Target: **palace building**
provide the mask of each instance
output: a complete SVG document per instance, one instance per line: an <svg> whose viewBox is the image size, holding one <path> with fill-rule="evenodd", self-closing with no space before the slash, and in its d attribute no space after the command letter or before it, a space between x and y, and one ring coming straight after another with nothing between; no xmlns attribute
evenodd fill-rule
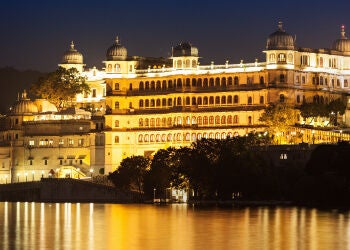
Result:
<svg viewBox="0 0 350 250"><path fill-rule="evenodd" d="M229 136L244 135L250 132L265 132L267 126L258 120L267 105L273 103L287 103L297 107L304 102L326 103L339 98L346 100L350 89L350 41L345 34L345 26L341 27L340 37L333 42L331 48L317 49L298 47L293 37L284 30L280 21L276 31L267 37L265 53L267 61L259 62L231 64L227 61L221 65L200 65L199 49L186 41L172 47L172 58L148 58L137 56L129 56L127 51L118 38L107 50L103 69L85 69L83 55L76 50L72 41L69 51L65 52L59 66L66 68L77 68L81 75L85 76L91 89L91 93L83 93L76 96L74 112L83 109L90 112L91 116L85 114L78 118L78 113L72 118L63 119L57 111L50 109L51 115L40 108L40 102L31 107L30 112L22 112L17 119L12 111L4 120L10 120L14 127L2 129L3 142L11 143L12 149L20 140L19 153L8 147L9 153L4 149L0 156L8 161L15 174L17 169L26 169L37 160L41 162L34 171L48 170L54 167L45 169L45 157L51 157L49 162L59 169L64 167L77 175L88 175L89 168L96 173L103 167L106 174L117 169L122 159L134 155L150 156L161 148L186 146L202 138L210 138L223 139ZM331 131L326 132L317 128L329 125L329 118L321 118L310 123L315 129L303 129L299 127L284 136L287 143L306 142L315 143L336 141L340 138L349 139L348 134ZM350 124L350 114L348 110L339 120L345 127ZM16 131L16 119L24 122ZM306 121L300 116L296 122L303 125ZM72 148L68 147L70 139L74 141ZM44 152L50 148L50 156Z"/></svg>

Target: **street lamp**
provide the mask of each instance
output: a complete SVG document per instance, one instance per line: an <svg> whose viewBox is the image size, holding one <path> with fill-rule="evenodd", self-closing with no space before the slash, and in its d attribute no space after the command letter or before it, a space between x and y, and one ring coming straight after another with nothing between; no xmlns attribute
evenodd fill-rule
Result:
<svg viewBox="0 0 350 250"><path fill-rule="evenodd" d="M154 188L153 191L154 191L153 194L153 202L155 202L155 198L156 188Z"/></svg>
<svg viewBox="0 0 350 250"><path fill-rule="evenodd" d="M26 183L27 181L28 173L26 171L25 173Z"/></svg>
<svg viewBox="0 0 350 250"><path fill-rule="evenodd" d="M32 181L34 181L34 177L35 171L33 169L32 174Z"/></svg>

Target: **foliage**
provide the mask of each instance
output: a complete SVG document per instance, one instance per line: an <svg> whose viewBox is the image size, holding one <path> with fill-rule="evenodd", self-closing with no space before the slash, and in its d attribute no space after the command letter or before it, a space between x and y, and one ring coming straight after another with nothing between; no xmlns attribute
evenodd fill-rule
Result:
<svg viewBox="0 0 350 250"><path fill-rule="evenodd" d="M39 78L37 82L32 84L30 88L30 92L37 97L47 99L54 104L55 104L58 109L61 109L67 106L68 102L70 102L74 99L77 94L85 92L89 93L90 91L88 84L85 83L85 78L79 75L79 73L76 68L67 69L60 67L56 71L48 74L44 77Z"/></svg>
<svg viewBox="0 0 350 250"><path fill-rule="evenodd" d="M268 126L268 130L271 134L275 134L279 132L282 132L287 130L289 126L294 125L296 120L296 116L294 108L284 103L280 103L278 104L272 104L267 107L259 119L259 121L263 122Z"/></svg>
<svg viewBox="0 0 350 250"><path fill-rule="evenodd" d="M150 160L143 156L132 156L124 159L121 163L119 168L113 173L109 174L108 178L114 183L116 187L127 190L134 190L138 191L140 195L143 193L144 179L146 174L149 170L150 164Z"/></svg>

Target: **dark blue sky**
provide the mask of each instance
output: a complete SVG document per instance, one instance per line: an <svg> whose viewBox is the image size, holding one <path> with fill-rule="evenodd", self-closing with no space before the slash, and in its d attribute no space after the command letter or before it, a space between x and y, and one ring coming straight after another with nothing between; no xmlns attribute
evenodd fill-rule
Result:
<svg viewBox="0 0 350 250"><path fill-rule="evenodd" d="M251 62L256 58L263 59L262 51L265 47L267 35L275 31L279 20L283 21L284 27L289 34L297 35L297 46L317 48L330 47L333 41L339 37L340 24L345 24L346 30L350 38L350 1L303 1L299 0L293 1L232 1L214 0L193 1L189 0L155 1L128 0L82 1L67 0L53 1L43 1L39 0L25 1L13 0L6 3L2 2L0 13L0 28L1 32L0 47L0 67L12 66L18 69L33 69L43 71L51 71L55 70L64 51L68 49L70 41L74 40L76 47L84 56L84 60L88 67L96 66L101 69L107 48L112 45L117 34L120 38L122 43L128 50L129 55L164 57L169 56L171 47L182 41L189 41L198 47L202 64L212 60L219 64L223 64L227 59L232 63L238 63L240 59Z"/></svg>

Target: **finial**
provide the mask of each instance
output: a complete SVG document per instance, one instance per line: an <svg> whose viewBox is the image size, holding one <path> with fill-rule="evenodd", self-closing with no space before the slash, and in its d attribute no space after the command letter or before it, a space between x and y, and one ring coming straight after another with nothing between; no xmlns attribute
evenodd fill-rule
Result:
<svg viewBox="0 0 350 250"><path fill-rule="evenodd" d="M278 30L283 31L283 23L284 22L280 21L278 23Z"/></svg>
<svg viewBox="0 0 350 250"><path fill-rule="evenodd" d="M74 42L72 40L70 46L71 50L74 50Z"/></svg>
<svg viewBox="0 0 350 250"><path fill-rule="evenodd" d="M119 38L120 37L116 36L116 41L115 39L116 44L119 44L120 43Z"/></svg>
<svg viewBox="0 0 350 250"><path fill-rule="evenodd" d="M345 25L341 25L341 38L346 38L345 33Z"/></svg>
<svg viewBox="0 0 350 250"><path fill-rule="evenodd" d="M18 91L17 96L17 101L20 101L20 93Z"/></svg>

